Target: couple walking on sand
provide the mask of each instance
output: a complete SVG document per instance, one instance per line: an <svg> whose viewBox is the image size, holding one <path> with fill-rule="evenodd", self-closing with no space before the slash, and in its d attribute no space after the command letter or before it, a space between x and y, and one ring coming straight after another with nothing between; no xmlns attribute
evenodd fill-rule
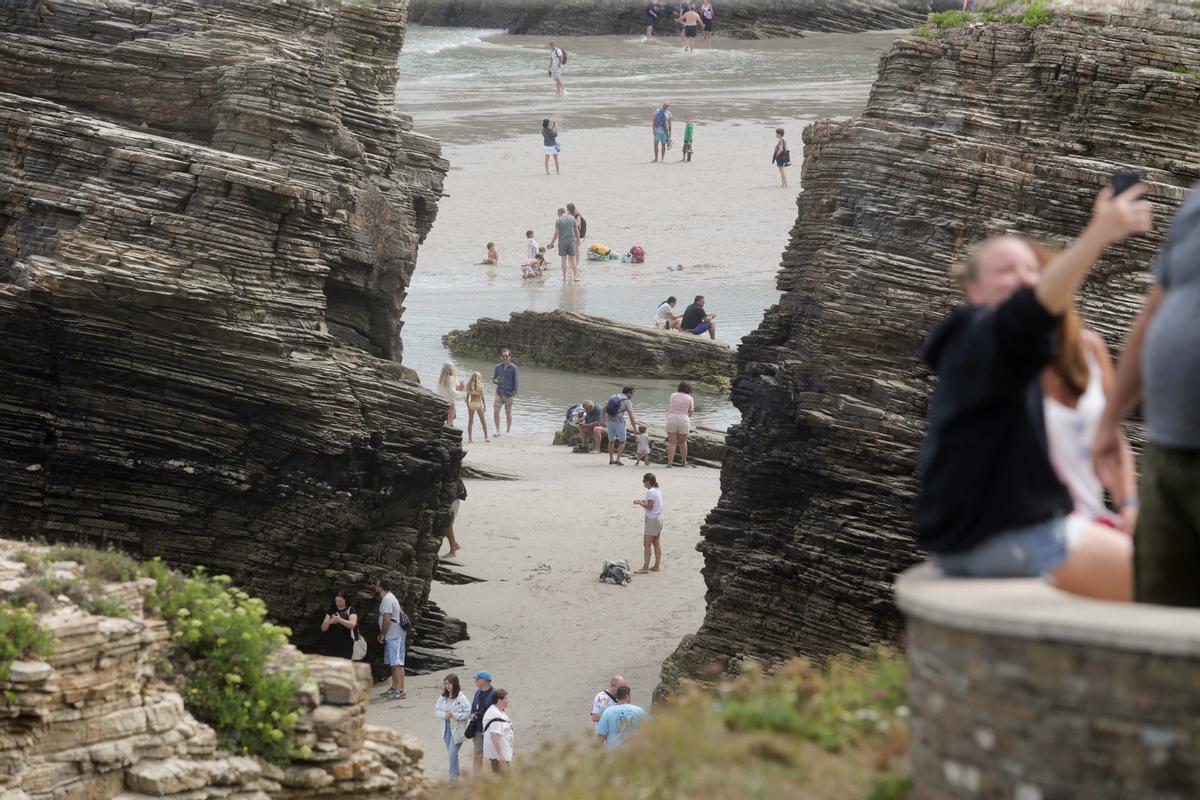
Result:
<svg viewBox="0 0 1200 800"><path fill-rule="evenodd" d="M1200 607L1200 417L1200 319L1196 314L1200 292L1200 192L1194 190L1181 209L1154 267L1155 285L1128 338L1124 355L1115 374L1103 343L1081 325L1074 311L1074 294L1105 247L1151 229L1151 211L1140 176L1118 173L1096 199L1090 223L1069 247L1051 258L1035 244L1015 237L993 237L977 246L959 272L969 303L956 309L930 336L925 356L940 377L930 404L928 433L919 462L921 485L915 512L920 544L947 575L983 577L1044 577L1063 589L1095 598ZM1118 426L1142 395L1147 437L1139 499L1131 450ZM1106 491L1115 508L1105 506Z"/></svg>
<svg viewBox="0 0 1200 800"><path fill-rule="evenodd" d="M549 247L553 247L557 244L558 253L561 258L563 284L567 283L569 268L573 282L577 283L581 280L580 255L582 240L586 235L587 225L586 221L573 203L568 203L565 208L557 209L554 233L549 243Z"/></svg>

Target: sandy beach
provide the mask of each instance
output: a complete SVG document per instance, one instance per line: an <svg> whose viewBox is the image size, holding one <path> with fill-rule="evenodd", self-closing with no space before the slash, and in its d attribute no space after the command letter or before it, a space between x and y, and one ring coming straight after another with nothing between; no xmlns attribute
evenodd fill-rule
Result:
<svg viewBox="0 0 1200 800"><path fill-rule="evenodd" d="M614 672L623 674L634 690L634 701L648 704L663 660L685 634L694 632L704 617L702 559L695 549L702 520L719 496L719 471L708 468L656 468L664 499L663 571L638 577L626 588L597 582L604 560L621 557L640 567L643 511L631 502L643 496L640 466L609 467L606 456L575 454L569 448L551 446L547 436L512 435L470 447L466 461L474 466L519 477L516 481L470 480L455 529L463 548L455 560L461 571L487 581L459 586L435 584L430 597L450 614L468 620L470 638L455 649L467 665L456 671L471 696L470 678L479 668L491 671L498 686L510 690L518 752L528 752L545 742L590 735L589 703ZM433 709L445 672L407 678L407 699L396 703L373 699L368 720L416 736L425 748L425 770L436 779L447 777L445 750ZM470 764L469 745L461 762Z"/></svg>

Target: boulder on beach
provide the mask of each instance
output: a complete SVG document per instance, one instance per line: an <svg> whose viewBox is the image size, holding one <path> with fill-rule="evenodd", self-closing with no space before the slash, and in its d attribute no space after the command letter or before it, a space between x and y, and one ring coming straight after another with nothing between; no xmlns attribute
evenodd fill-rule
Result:
<svg viewBox="0 0 1200 800"><path fill-rule="evenodd" d="M466 330L454 330L443 337L443 342L455 356L493 360L503 347L512 351L514 361L587 373L673 380L688 380L728 389L736 367L735 351L726 344L704 337L659 330L649 326L623 323L599 317L558 310L550 312L513 312L508 321L483 317Z"/></svg>

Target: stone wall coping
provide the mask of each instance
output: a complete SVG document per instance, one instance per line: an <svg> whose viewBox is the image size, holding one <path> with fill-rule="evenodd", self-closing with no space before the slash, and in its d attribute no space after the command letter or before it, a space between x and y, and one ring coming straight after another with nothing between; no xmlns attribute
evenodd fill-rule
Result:
<svg viewBox="0 0 1200 800"><path fill-rule="evenodd" d="M1200 611L1155 605L1098 601L1065 593L1038 579L969 579L944 577L929 563L910 568L896 578L895 592L898 605L907 617L961 630L1026 639L1079 644L1169 656L1200 657Z"/></svg>

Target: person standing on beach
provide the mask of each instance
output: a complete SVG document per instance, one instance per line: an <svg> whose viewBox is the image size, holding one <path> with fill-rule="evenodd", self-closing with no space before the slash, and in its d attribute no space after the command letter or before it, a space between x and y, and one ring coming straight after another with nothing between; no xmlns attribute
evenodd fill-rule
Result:
<svg viewBox="0 0 1200 800"><path fill-rule="evenodd" d="M715 10L710 1L705 0L700 9L700 13L703 23L705 44L710 44L714 33Z"/></svg>
<svg viewBox="0 0 1200 800"><path fill-rule="evenodd" d="M494 697L494 702L483 717L482 727L484 739L484 756L490 761L492 772L501 773L510 769L513 756L513 730L507 711L509 705L508 692L504 689L496 689Z"/></svg>
<svg viewBox="0 0 1200 800"><path fill-rule="evenodd" d="M561 259L563 283L567 284L568 269L571 269L573 281L579 282L579 272L575 261L578 251L578 240L576 236L577 221L563 208L558 208L555 226L555 232L549 244L550 247L554 247L557 241L558 247L558 253Z"/></svg>
<svg viewBox="0 0 1200 800"><path fill-rule="evenodd" d="M321 630L324 634L325 655L352 660L358 616L354 608L348 604L344 591L338 591L335 595L333 608L326 614L321 625Z"/></svg>
<svg viewBox="0 0 1200 800"><path fill-rule="evenodd" d="M772 163L778 166L781 179L781 183L780 188L784 189L788 188L788 181L786 171L786 167L790 166L790 152L784 138L785 130L782 128L776 128L777 142L773 151Z"/></svg>
<svg viewBox="0 0 1200 800"><path fill-rule="evenodd" d="M549 175L549 166L550 158L553 157L555 166L555 175L560 174L560 156L561 148L557 141L557 133L556 123L545 117L542 122L543 147L545 175ZM532 231L527 234L532 240ZM535 257L531 254L530 258Z"/></svg>
<svg viewBox="0 0 1200 800"><path fill-rule="evenodd" d="M631 703L631 688L623 685L616 692L616 702L605 710L597 727L598 740L604 748L609 751L618 749L624 746L626 736L636 732L648 714L644 709Z"/></svg>
<svg viewBox="0 0 1200 800"><path fill-rule="evenodd" d="M685 124L684 138L681 156L681 161L691 162L693 153L694 123L689 115L684 118Z"/></svg>
<svg viewBox="0 0 1200 800"><path fill-rule="evenodd" d="M495 700L495 690L492 686L492 674L485 670L481 670L472 677L476 687L476 692L472 701L468 723L465 733L465 738L471 738L473 742L473 760L474 774L478 775L482 769L484 756L483 719Z"/></svg>
<svg viewBox="0 0 1200 800"><path fill-rule="evenodd" d="M610 465L623 465L622 459L625 447L627 432L623 417L628 414L630 426L636 428L637 423L633 410L631 399L636 389L627 386L623 388L621 392L610 397L605 406L606 426L608 441L608 451L610 458Z"/></svg>
<svg viewBox="0 0 1200 800"><path fill-rule="evenodd" d="M667 468L672 468L676 446L679 449L682 461L681 466L687 467L687 437L690 432L690 421L694 408L691 383L681 382L669 399L666 423L667 441Z"/></svg>
<svg viewBox="0 0 1200 800"><path fill-rule="evenodd" d="M684 51L694 53L694 47L702 22L701 16L694 7L690 7L682 14L681 21L684 26Z"/></svg>
<svg viewBox="0 0 1200 800"><path fill-rule="evenodd" d="M627 685L625 679L619 675L613 675L607 689L600 692L594 697L591 709L591 719L598 729L599 721L606 709L616 703L617 693L620 688Z"/></svg>
<svg viewBox="0 0 1200 800"><path fill-rule="evenodd" d="M464 384L458 380L455 365L451 362L445 362L439 376L437 388L437 394L448 402L448 407L446 425L453 426L456 419L456 406L458 401L463 400L465 396L463 392Z"/></svg>
<svg viewBox="0 0 1200 800"><path fill-rule="evenodd" d="M439 558L453 558L462 547L457 540L454 525L461 506L461 502L466 499L467 495L465 484L461 479L458 483L456 499L451 505L450 510L450 520L444 532L449 546L449 551L443 556L439 556Z"/></svg>
<svg viewBox="0 0 1200 800"><path fill-rule="evenodd" d="M466 384L465 395L468 412L468 443L473 443L473 431L474 421L477 417L482 428L485 439L485 443L489 442L486 420L486 403L484 387L481 372L474 371Z"/></svg>
<svg viewBox="0 0 1200 800"><path fill-rule="evenodd" d="M582 249L582 241L586 234L586 229L587 225L586 221L578 211L573 203L566 204L566 211L575 221L575 237L577 245L572 264L573 271L576 276L580 276L580 257Z"/></svg>
<svg viewBox="0 0 1200 800"><path fill-rule="evenodd" d="M460 779L459 760L459 750L465 742L465 731L471 712L471 704L461 690L459 679L456 674L450 674L443 680L443 691L437 700L435 706L435 716L442 723L443 737L449 756L449 778L453 781Z"/></svg>
<svg viewBox="0 0 1200 800"><path fill-rule="evenodd" d="M664 101L662 105L656 109L652 123L654 142L654 162L660 162L660 148L661 150L661 160L665 162L668 147L671 141L672 127L672 115L669 109L669 101Z"/></svg>
<svg viewBox="0 0 1200 800"><path fill-rule="evenodd" d="M555 42L550 42L551 55L550 66L548 72L550 77L554 80L556 88L556 95L560 96L566 93L562 79L562 70L566 60L566 54L562 49L556 46Z"/></svg>
<svg viewBox="0 0 1200 800"><path fill-rule="evenodd" d="M379 612L378 625L379 629L378 642L384 645L384 663L390 670L392 677L391 686L380 696L386 700L405 700L405 671L406 629L410 623L398 600L390 590L390 581L381 579L376 584L376 591L381 600Z"/></svg>
<svg viewBox="0 0 1200 800"><path fill-rule="evenodd" d="M500 352L500 362L495 366L491 382L495 385L494 408L494 419L496 434L500 437L500 407L504 406L506 413L506 428L505 433L511 434L513 400L518 390L519 369L511 360L511 354L506 348Z"/></svg>
<svg viewBox="0 0 1200 800"><path fill-rule="evenodd" d="M643 540L644 554L643 567L635 572L642 574L660 571L661 556L660 537L663 525L661 517L663 506L661 494L656 477L653 473L647 472L643 478L643 485L647 491L643 499L633 501L634 504L645 509L644 534ZM654 565L650 564L652 549L654 556Z"/></svg>
<svg viewBox="0 0 1200 800"><path fill-rule="evenodd" d="M654 26L658 16L655 2L651 2L647 4L644 17L645 33L642 41L647 41L653 37Z"/></svg>

